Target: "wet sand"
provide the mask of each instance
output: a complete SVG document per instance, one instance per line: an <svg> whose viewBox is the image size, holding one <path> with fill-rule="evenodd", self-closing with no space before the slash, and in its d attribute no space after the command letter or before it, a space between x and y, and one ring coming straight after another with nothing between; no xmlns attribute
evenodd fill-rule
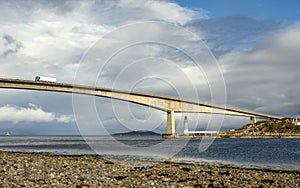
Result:
<svg viewBox="0 0 300 188"><path fill-rule="evenodd" d="M300 172L279 171L271 170L244 169L232 167L223 167L195 164L191 164L171 162L149 162L145 161L112 159L103 158L99 156L67 156L47 154L27 153L0 152L0 187L300 187Z"/></svg>

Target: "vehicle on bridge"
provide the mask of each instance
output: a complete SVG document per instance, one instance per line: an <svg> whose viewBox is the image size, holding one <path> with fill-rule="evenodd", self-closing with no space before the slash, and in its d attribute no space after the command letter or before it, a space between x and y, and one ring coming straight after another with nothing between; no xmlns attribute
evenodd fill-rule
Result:
<svg viewBox="0 0 300 188"><path fill-rule="evenodd" d="M56 78L48 77L36 76L35 79L35 81L50 82L56 82Z"/></svg>

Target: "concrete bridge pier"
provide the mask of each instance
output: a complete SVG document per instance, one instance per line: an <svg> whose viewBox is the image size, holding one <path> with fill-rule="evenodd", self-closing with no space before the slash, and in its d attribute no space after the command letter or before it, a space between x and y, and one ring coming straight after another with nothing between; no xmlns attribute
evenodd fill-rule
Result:
<svg viewBox="0 0 300 188"><path fill-rule="evenodd" d="M167 114L167 119L166 134L163 134L162 137L165 138L170 138L175 137L178 135L175 132L175 122L174 111L168 111Z"/></svg>
<svg viewBox="0 0 300 188"><path fill-rule="evenodd" d="M171 111L167 112L167 123L166 130L166 134L175 134L175 124L174 111Z"/></svg>
<svg viewBox="0 0 300 188"><path fill-rule="evenodd" d="M257 121L256 117L254 116L252 117L250 117L251 124L254 125Z"/></svg>

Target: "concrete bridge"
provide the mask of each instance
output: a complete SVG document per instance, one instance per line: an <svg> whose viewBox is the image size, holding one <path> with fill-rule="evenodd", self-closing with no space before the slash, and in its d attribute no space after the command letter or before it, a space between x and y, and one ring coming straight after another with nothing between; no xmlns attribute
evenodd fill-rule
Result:
<svg viewBox="0 0 300 188"><path fill-rule="evenodd" d="M249 117L254 124L256 122L256 118L263 119L281 119L281 117L236 109L223 107L210 104L200 103L192 101L177 98L169 97L137 92L124 91L105 88L61 83L51 82L40 82L28 80L10 79L0 78L0 88L15 89L37 90L58 92L73 93L96 96L116 99L126 101L158 109L166 112L167 114L166 136L171 137L176 135L175 130L175 124L174 113L206 113L221 114L235 116L240 116Z"/></svg>

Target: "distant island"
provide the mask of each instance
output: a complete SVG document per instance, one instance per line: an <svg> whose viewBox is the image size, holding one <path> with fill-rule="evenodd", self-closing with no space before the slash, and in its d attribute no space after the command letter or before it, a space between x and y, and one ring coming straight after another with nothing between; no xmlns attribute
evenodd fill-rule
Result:
<svg viewBox="0 0 300 188"><path fill-rule="evenodd" d="M151 131L144 130L142 131L133 131L122 133L117 133L111 135L113 136L161 136L161 134Z"/></svg>

